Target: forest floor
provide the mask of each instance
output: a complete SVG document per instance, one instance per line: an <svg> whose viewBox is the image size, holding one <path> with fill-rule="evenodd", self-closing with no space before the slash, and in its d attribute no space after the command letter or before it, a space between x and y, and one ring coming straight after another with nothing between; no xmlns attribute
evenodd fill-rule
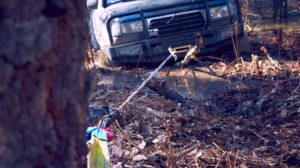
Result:
<svg viewBox="0 0 300 168"><path fill-rule="evenodd" d="M146 87L122 110L123 118L123 129L134 142L145 152L150 156L150 160L154 161L161 167L167 167L171 165L179 167L300 167L300 157L300 31L300 23L296 21L290 21L289 26L285 27L281 51L279 51L279 45L277 37L273 34L272 27L266 22L254 27L249 34L251 47L251 54L242 55L243 59L234 60L226 59L229 55L223 54L216 54L219 56L200 56L199 61L182 68L178 68L168 65L155 76L155 80L163 83L163 87L170 89L180 94L186 100L180 103L170 99ZM90 104L111 105L118 108L126 99L149 74L153 69L149 67L128 69L124 68L100 69L95 69L97 76L97 82L90 98ZM112 164L118 167L152 167L148 158L117 134L115 139L110 143L110 147Z"/></svg>

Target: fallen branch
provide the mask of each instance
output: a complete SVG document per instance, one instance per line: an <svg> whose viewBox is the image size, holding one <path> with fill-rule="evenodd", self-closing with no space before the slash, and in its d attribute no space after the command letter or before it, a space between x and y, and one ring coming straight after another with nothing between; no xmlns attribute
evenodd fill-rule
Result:
<svg viewBox="0 0 300 168"><path fill-rule="evenodd" d="M167 87L165 82L161 82L154 79L152 80L146 84L147 87L168 99L175 101L179 103L185 104L186 102L186 100L178 93L168 88Z"/></svg>

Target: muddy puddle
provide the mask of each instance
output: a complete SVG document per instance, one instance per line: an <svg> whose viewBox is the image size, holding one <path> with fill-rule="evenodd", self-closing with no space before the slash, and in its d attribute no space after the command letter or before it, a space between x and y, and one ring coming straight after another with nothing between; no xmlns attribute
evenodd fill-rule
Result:
<svg viewBox="0 0 300 168"><path fill-rule="evenodd" d="M195 67L182 69L176 68L165 67L159 72L155 76L156 79L165 82L168 88L173 90L179 93L183 97L189 99L204 100L204 98L210 95L216 91L224 90L226 87L226 81L223 77L222 79L220 70L216 69L213 70L208 67ZM143 69L121 70L113 70L103 74L103 73L97 75L97 86L104 85L109 86L115 89L122 89L127 86L138 87L141 83L149 74L153 70L149 68L150 69Z"/></svg>
<svg viewBox="0 0 300 168"><path fill-rule="evenodd" d="M168 87L176 91L180 94L185 98L190 98L198 100L202 100L207 96L213 93L217 90L221 90L225 89L226 85L226 80L221 77L220 76L220 72L211 69L207 67L198 67L196 68L180 69L167 71L165 70L157 75L160 79L162 79L166 82Z"/></svg>

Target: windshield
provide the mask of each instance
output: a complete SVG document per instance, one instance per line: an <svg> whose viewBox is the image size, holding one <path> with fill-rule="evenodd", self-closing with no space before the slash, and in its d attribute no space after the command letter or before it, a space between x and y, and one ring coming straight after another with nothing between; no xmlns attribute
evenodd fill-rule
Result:
<svg viewBox="0 0 300 168"><path fill-rule="evenodd" d="M106 6L110 6L110 5L124 1L137 1L135 0L104 0L104 1L106 5Z"/></svg>
<svg viewBox="0 0 300 168"><path fill-rule="evenodd" d="M105 5L106 7L111 5L117 3L124 1L138 1L136 0L104 0ZM209 0L207 1L211 1L213 0Z"/></svg>
<svg viewBox="0 0 300 168"><path fill-rule="evenodd" d="M106 2L107 6L108 6L115 3L121 2L123 0L106 0Z"/></svg>

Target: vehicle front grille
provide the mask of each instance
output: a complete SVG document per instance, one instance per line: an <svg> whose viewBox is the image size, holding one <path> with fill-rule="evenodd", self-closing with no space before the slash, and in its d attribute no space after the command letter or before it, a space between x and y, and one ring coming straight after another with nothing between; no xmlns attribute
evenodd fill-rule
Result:
<svg viewBox="0 0 300 168"><path fill-rule="evenodd" d="M196 12L181 14L175 14L172 16L169 15L168 17L159 18L151 20L149 28L152 29L158 29L158 34L161 36L165 36L176 35L180 33L194 32L198 31L204 27L205 25L205 21L201 11L196 11Z"/></svg>

